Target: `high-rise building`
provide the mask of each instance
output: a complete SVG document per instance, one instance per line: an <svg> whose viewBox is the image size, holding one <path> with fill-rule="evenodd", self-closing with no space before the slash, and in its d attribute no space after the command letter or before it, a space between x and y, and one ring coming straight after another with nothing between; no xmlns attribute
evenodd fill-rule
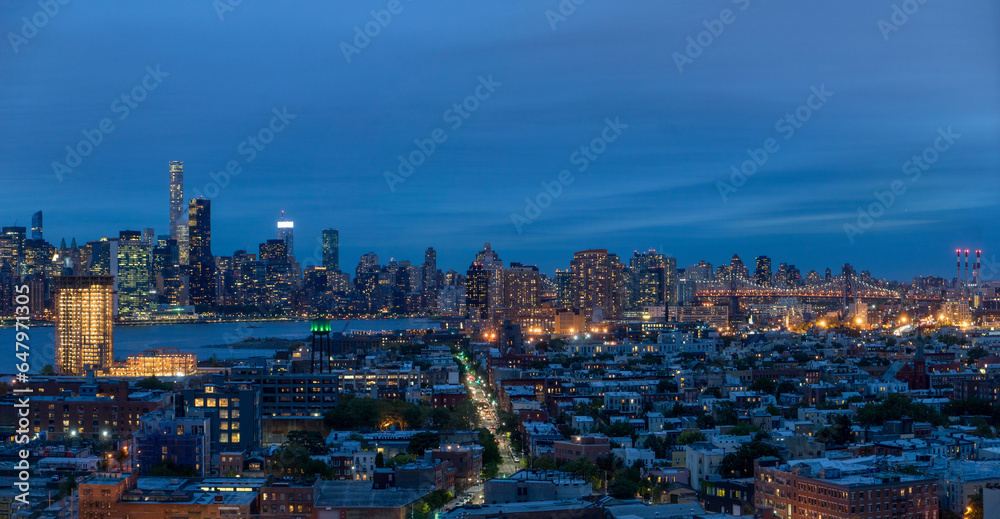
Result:
<svg viewBox="0 0 1000 519"><path fill-rule="evenodd" d="M270 239L263 243L259 244L259 252L258 256L261 261L272 263L288 263L288 252L287 243L281 239Z"/></svg>
<svg viewBox="0 0 1000 519"><path fill-rule="evenodd" d="M691 281L710 281L715 279L715 270L712 264L702 260L698 264L690 266L685 269L685 278Z"/></svg>
<svg viewBox="0 0 1000 519"><path fill-rule="evenodd" d="M506 318L515 321L532 316L539 308L541 285L541 278L537 267L524 265L512 261L509 267L504 269L504 291L502 307Z"/></svg>
<svg viewBox="0 0 1000 519"><path fill-rule="evenodd" d="M574 253L574 258L571 262L572 290L575 307L585 309L594 321L619 318L626 298L622 264L617 255L608 253L607 249L592 249Z"/></svg>
<svg viewBox="0 0 1000 519"><path fill-rule="evenodd" d="M649 306L656 306L673 304L676 294L677 271L676 266L676 258L666 256L653 250L642 252L636 252L630 260L631 280L631 308L640 309Z"/></svg>
<svg viewBox="0 0 1000 519"><path fill-rule="evenodd" d="M55 368L58 372L73 375L84 375L88 369L105 370L111 367L113 360L113 304L114 276L60 276L55 279Z"/></svg>
<svg viewBox="0 0 1000 519"><path fill-rule="evenodd" d="M43 240L43 216L42 211L38 211L32 215L31 236L33 240Z"/></svg>
<svg viewBox="0 0 1000 519"><path fill-rule="evenodd" d="M215 272L216 268L214 256L211 251L211 204L209 199L192 199L189 203L189 216L188 221L190 250L189 251L189 298L192 305L215 306L217 289Z"/></svg>
<svg viewBox="0 0 1000 519"><path fill-rule="evenodd" d="M730 272L734 275L741 278L745 279L749 278L749 273L747 268L738 255L739 254L734 254L731 260L730 267Z"/></svg>
<svg viewBox="0 0 1000 519"><path fill-rule="evenodd" d="M487 310L488 304L489 278L490 272L484 269L484 266L480 263L473 263L469 268L465 280L466 305L471 318L482 318Z"/></svg>
<svg viewBox="0 0 1000 519"><path fill-rule="evenodd" d="M292 221L285 220L284 215L284 211L282 211L281 219L277 223L277 238L282 240L285 242L290 262L294 256L294 222Z"/></svg>
<svg viewBox="0 0 1000 519"><path fill-rule="evenodd" d="M119 316L133 317L149 311L149 273L151 265L150 250L147 244L143 243L140 231L121 231L117 243L116 267L111 273L117 277L117 307Z"/></svg>
<svg viewBox="0 0 1000 519"><path fill-rule="evenodd" d="M489 317L495 317L502 307L503 289L503 262L496 251L492 251L490 243L485 243L483 249L477 253L475 262L481 264L483 268L487 273L488 280L486 308Z"/></svg>
<svg viewBox="0 0 1000 519"><path fill-rule="evenodd" d="M169 233L171 238L176 240L180 243L181 239L179 226L184 211L183 182L183 161L169 161Z"/></svg>
<svg viewBox="0 0 1000 519"><path fill-rule="evenodd" d="M98 241L87 242L90 253L87 262L87 270L90 275L112 275L111 268L111 258L115 257L117 261L117 239L113 242L105 237ZM114 254L112 254L112 245L115 245L115 249Z"/></svg>
<svg viewBox="0 0 1000 519"><path fill-rule="evenodd" d="M421 268L421 285L422 305L424 309L433 308L436 304L437 299L438 283L437 256L434 247L428 247L425 252L425 260Z"/></svg>
<svg viewBox="0 0 1000 519"><path fill-rule="evenodd" d="M559 270L557 269L555 273L556 297L557 306L564 308L574 307L574 303L572 289L572 273L568 270Z"/></svg>
<svg viewBox="0 0 1000 519"><path fill-rule="evenodd" d="M158 304L180 305L186 302L182 299L183 283L183 278L180 267L179 250L176 240L165 235L160 237L152 253L152 268Z"/></svg>
<svg viewBox="0 0 1000 519"><path fill-rule="evenodd" d="M770 258L762 255L757 257L755 264L754 280L756 284L767 287L767 286L771 286L771 281L772 271Z"/></svg>
<svg viewBox="0 0 1000 519"><path fill-rule="evenodd" d="M335 229L324 229L322 232L322 245L323 265L328 272L335 273L340 271L339 266L339 230Z"/></svg>

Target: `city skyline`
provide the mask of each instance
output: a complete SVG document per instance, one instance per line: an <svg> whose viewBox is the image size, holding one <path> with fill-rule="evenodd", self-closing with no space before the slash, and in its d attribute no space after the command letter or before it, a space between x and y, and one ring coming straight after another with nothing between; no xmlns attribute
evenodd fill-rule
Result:
<svg viewBox="0 0 1000 519"><path fill-rule="evenodd" d="M297 224L296 256L309 257L322 228L341 228L343 265L371 249L411 260L433 245L443 265L461 265L478 243L489 241L508 258L528 259L550 274L575 250L599 247L619 252L657 248L687 262L764 254L816 270L849 262L894 279L948 272L948 251L958 247L989 251L998 238L998 205L991 195L998 157L998 54L993 25L998 7L985 1L952 6L926 4L890 31L878 22L892 21L892 4L857 2L835 6L767 6L749 2L638 3L613 9L583 4L563 21L545 14L555 6L467 5L445 14L409 4L357 54L343 52L383 3L373 2L349 8L312 4L298 12L293 23L271 27L275 6L241 7L217 15L210 5L187 3L172 7L124 6L111 17L67 9L25 44L3 49L9 75L0 87L12 115L0 122L4 158L0 171L14 193L44 194L5 197L4 221L26 222L39 207L47 213L46 236L84 239L150 226L165 235L165 163L184 160L186 194L200 191L215 204L216 255L255 246L242 236L269 237L281 209ZM105 117L115 126L71 172L58 175L54 168ZM440 48L419 38L423 30L446 32L466 48L490 47L491 55L455 50L447 60L427 61ZM727 7L736 19L702 49L696 40ZM419 157L436 127L443 139L410 175L397 157ZM108 37L82 42L66 54L65 37L108 25ZM874 204L878 215L860 235L844 231ZM35 5L0 13L5 26L18 27ZM524 201L545 199L545 184L559 195L538 212ZM71 83L33 72L27 64L79 78ZM205 47L230 57L223 63L201 59ZM732 167L761 171L734 183ZM197 27L197 37L177 40L173 32ZM951 135L946 152L933 149L940 134ZM85 56L121 55L96 67ZM118 44L120 31L136 41L126 52ZM254 38L265 26L276 38L265 43ZM912 163L913 156L932 158L926 170ZM895 180L905 180L905 193L890 193ZM315 51L307 58L292 50L304 45ZM225 180L230 161L241 170ZM119 99L137 93L133 108ZM524 59L524 41L537 49ZM59 98L61 110L44 108ZM629 33L612 30L627 21Z"/></svg>

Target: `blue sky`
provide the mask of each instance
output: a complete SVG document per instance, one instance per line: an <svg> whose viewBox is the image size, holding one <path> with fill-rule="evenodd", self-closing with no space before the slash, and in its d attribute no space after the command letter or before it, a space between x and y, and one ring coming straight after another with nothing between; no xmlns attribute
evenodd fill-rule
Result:
<svg viewBox="0 0 1000 519"><path fill-rule="evenodd" d="M223 256L273 237L281 209L296 222L296 255L310 258L322 227L341 229L341 266L350 269L364 251L420 263L427 245L438 249L439 267L464 270L486 240L508 261L537 264L546 272L567 266L574 250L605 247L623 256L652 247L676 256L683 267L703 259L718 264L737 252L747 261L761 253L806 271L850 263L881 276L950 275L955 247L993 249L997 241L1000 136L1000 5L984 0L957 3L929 0L885 37L878 20L893 24L894 0L854 0L831 3L766 3L759 0L584 2L561 21L553 17L561 2L433 2L403 0L384 27L348 63L343 50L389 1L243 3L219 16L212 1L161 3L67 3L53 16L40 17L38 2L0 2L0 138L0 222L25 224L36 209L46 213L46 239L86 241L127 229L167 227L167 161L184 160L188 193L205 188L230 160L242 169L213 199L213 253ZM116 126L60 183L52 167L105 117ZM446 139L392 191L385 174L440 127ZM735 191L720 195L719 182L731 183L730 170L772 137L779 148ZM574 180L519 233L512 219L566 169ZM296 115L250 162L238 146L270 124L274 108ZM628 126L581 172L572 154L600 135L610 117ZM913 155L922 155L949 126L959 136L914 182L903 168ZM775 123L807 102L814 87L833 92L787 140ZM141 85L150 66L168 74L122 120L113 100ZM844 232L896 180L907 186L860 235ZM721 16L731 22L679 72L675 57ZM481 76L500 83L453 129L446 112L475 94ZM34 35L21 18L49 19Z"/></svg>

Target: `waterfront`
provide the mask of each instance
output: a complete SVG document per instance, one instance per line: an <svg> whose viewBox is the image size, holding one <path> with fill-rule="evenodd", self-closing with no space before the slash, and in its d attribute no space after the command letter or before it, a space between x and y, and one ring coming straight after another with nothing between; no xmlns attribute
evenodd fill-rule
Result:
<svg viewBox="0 0 1000 519"><path fill-rule="evenodd" d="M303 339L309 337L309 321L234 321L215 323L166 324L116 326L114 330L114 355L116 359L124 359L127 355L158 347L173 347L183 351L197 354L199 360L208 360L213 354L220 358L245 358L271 355L270 350L225 347L246 338ZM54 364L54 326L32 326L30 331L31 373L38 373L45 364ZM437 328L437 323L425 318L351 320L347 331L389 331L401 329ZM10 374L15 372L15 364L19 361L14 357L15 331L13 327L0 328L0 344L10 345L11 354L0 358L0 373ZM346 321L332 321L332 328L336 331L342 330Z"/></svg>

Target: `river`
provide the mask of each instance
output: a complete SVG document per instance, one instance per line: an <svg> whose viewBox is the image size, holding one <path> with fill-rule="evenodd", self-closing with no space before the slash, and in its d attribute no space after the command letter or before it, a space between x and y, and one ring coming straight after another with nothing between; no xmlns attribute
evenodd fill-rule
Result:
<svg viewBox="0 0 1000 519"><path fill-rule="evenodd" d="M243 322L137 325L114 326L114 358L123 360L127 355L158 347L173 347L185 352L197 354L199 360L205 360L216 354L220 359L229 358L270 357L273 350L260 349L228 348L223 345L241 341L244 337L290 339L303 339L309 337L309 321L249 321ZM54 364L54 327L33 325L29 331L31 373L37 373L46 364ZM390 331L404 329L418 329L437 328L437 323L423 318L351 320L347 331ZM0 328L0 373L13 374L19 361L15 356L15 331L13 327ZM347 321L332 321L332 330L341 331Z"/></svg>

